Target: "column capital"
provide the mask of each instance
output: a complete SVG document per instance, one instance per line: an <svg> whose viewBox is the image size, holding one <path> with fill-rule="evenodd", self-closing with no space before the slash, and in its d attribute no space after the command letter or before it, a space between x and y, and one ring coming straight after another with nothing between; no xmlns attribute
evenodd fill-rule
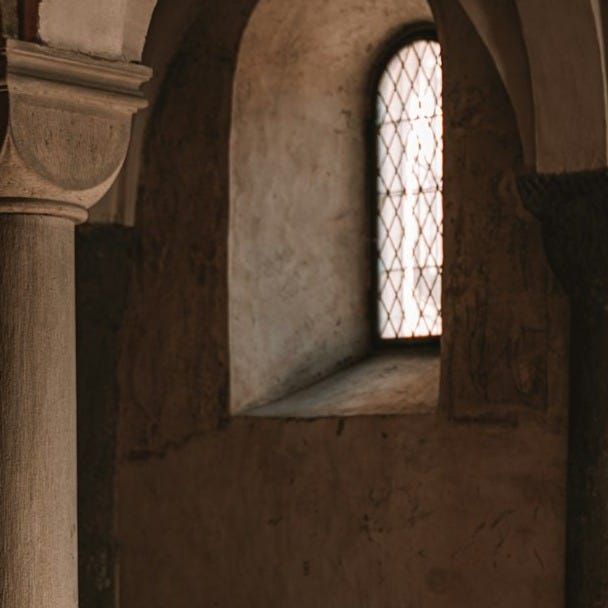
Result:
<svg viewBox="0 0 608 608"><path fill-rule="evenodd" d="M133 114L147 105L140 88L151 76L151 70L143 65L97 59L85 55L52 49L40 45L6 39L0 55L0 213L30 213L56 215L84 222L89 208L97 202L111 185L120 170L128 148Z"/></svg>
<svg viewBox="0 0 608 608"><path fill-rule="evenodd" d="M573 301L587 308L605 308L608 304L608 169L557 174L529 174L518 178L518 188L525 207L539 219L542 225L545 248L549 261L561 284Z"/></svg>

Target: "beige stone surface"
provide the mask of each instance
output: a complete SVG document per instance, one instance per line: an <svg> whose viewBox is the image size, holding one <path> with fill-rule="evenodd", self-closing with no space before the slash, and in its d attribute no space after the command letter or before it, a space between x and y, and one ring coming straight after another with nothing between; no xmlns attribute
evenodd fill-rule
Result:
<svg viewBox="0 0 608 608"><path fill-rule="evenodd" d="M606 121L606 77L604 63L604 40L602 24L590 0L575 2L555 2L551 0L516 0L530 63L535 107L537 150L537 169L542 172L561 172L603 167L607 164Z"/></svg>
<svg viewBox="0 0 608 608"><path fill-rule="evenodd" d="M231 408L234 413L284 396L361 357L369 347L369 216L366 127L372 101L370 89L373 65L383 44L406 24L432 18L428 5L421 0L369 2L304 0L286 3L280 0L264 0L257 5L242 39L236 72L231 139L230 264L229 269L231 365Z"/></svg>
<svg viewBox="0 0 608 608"><path fill-rule="evenodd" d="M76 417L74 223L85 221L89 208L108 187L119 169L127 149L132 114L144 104L138 89L149 74L149 69L91 59L81 55L48 49L39 45L9 40L3 50L0 131L2 142L0 153L0 603L3 608L70 608L78 605L76 494Z"/></svg>
<svg viewBox="0 0 608 608"><path fill-rule="evenodd" d="M3 78L7 84L0 94L3 101L3 111L0 118L2 145L0 151L0 206L6 213L8 205L27 207L32 198L42 205L67 208L64 215L72 215L80 221L86 218L86 210L96 203L112 184L122 165L128 148L132 115L146 105L140 89L152 74L147 67L92 59L81 54L52 50L37 44L9 40L6 44Z"/></svg>
<svg viewBox="0 0 608 608"><path fill-rule="evenodd" d="M105 0L101 2L94 0L42 0L39 10L39 29L42 40L52 47L76 51L109 58L133 61L140 61L148 28L157 0Z"/></svg>
<svg viewBox="0 0 608 608"><path fill-rule="evenodd" d="M515 108L527 165L542 172L562 172L603 167L606 163L606 6L597 0L574 2L503 0L484 2L477 0L461 0L460 4L465 8L492 56Z"/></svg>
<svg viewBox="0 0 608 608"><path fill-rule="evenodd" d="M0 482L0 605L4 608L74 608L77 604L76 455L76 398L73 222L68 219L17 215L0 215Z"/></svg>
<svg viewBox="0 0 608 608"><path fill-rule="evenodd" d="M326 379L269 404L247 410L243 414L248 416L263 417L308 418L366 415L406 415L435 412L438 406L439 390L440 357L438 349L423 350L411 349L403 351L375 353L344 370L338 371Z"/></svg>

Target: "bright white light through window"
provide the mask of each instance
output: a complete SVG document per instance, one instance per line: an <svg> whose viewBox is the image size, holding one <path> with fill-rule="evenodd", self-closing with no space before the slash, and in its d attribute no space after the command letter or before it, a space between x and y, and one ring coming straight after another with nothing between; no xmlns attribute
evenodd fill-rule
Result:
<svg viewBox="0 0 608 608"><path fill-rule="evenodd" d="M443 257L442 234L443 142L442 87L440 45L434 40L415 40L399 50L388 63L379 81L376 111L377 157L378 161L377 173L378 311L379 334L382 339L395 339L440 336L442 330L441 307L441 280Z"/></svg>

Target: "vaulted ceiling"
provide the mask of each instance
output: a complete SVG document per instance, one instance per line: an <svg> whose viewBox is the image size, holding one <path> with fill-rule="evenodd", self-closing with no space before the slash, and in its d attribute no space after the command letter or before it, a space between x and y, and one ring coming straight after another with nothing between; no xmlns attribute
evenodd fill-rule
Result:
<svg viewBox="0 0 608 608"><path fill-rule="evenodd" d="M532 169L544 172L570 171L602 167L608 165L606 78L606 6L599 0L459 0L490 52L510 96L517 117L526 163ZM179 31L190 19L196 3L191 0L76 0L41 0L39 4L38 38L48 45L105 57L133 61L145 60L146 39L154 12L163 10L174 31ZM27 18L39 0L0 0L6 33L27 32L28 27L15 27L15 19Z"/></svg>

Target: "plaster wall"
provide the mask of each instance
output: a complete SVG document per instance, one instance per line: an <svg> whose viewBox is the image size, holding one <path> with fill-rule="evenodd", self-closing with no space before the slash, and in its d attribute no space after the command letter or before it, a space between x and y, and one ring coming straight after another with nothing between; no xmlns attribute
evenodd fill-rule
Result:
<svg viewBox="0 0 608 608"><path fill-rule="evenodd" d="M497 90L505 92L488 53L476 43L479 39L464 11L453 3L435 2L435 13L444 50L444 255L442 295L443 332L441 344L442 376L440 396L442 405L455 418L509 419L526 410L541 412L556 406L563 407L568 389L566 369L568 308L566 300L546 261L539 224L524 208L515 186L516 177L525 171L520 139L514 124L514 111L508 102L496 103Z"/></svg>
<svg viewBox="0 0 608 608"><path fill-rule="evenodd" d="M369 349L369 202L367 192L366 119L368 115L372 66L383 43L404 24L433 20L428 4L422 0L335 1L311 0L261 0L251 18L241 44L235 82L231 148L231 194L229 286L230 301L231 407L233 413L278 398L362 356Z"/></svg>
<svg viewBox="0 0 608 608"><path fill-rule="evenodd" d="M325 419L306 424L290 421L236 421L228 428L154 454L132 458L121 466L117 482L122 496L119 522L121 606L144 608L211 606L226 608L301 608L362 606L380 608L469 608L473 606L553 608L562 604L563 564L563 438L543 425L528 424L518 429L453 426L426 416L405 419L377 418L340 420Z"/></svg>
<svg viewBox="0 0 608 608"><path fill-rule="evenodd" d="M148 28L157 0L105 0L101 2L94 0L42 0L39 9L39 34L43 42L56 48L78 51L89 54L137 62L141 57Z"/></svg>
<svg viewBox="0 0 608 608"><path fill-rule="evenodd" d="M468 608L472 606L554 608L563 602L565 443L564 415L567 388L559 383L541 407L524 408L514 416L464 415L451 421L444 410L432 415L303 420L229 419L228 247L230 107L238 44L254 2L207 3L182 44L155 108L148 141L132 247L120 247L129 274L121 312L102 331L106 348L117 355L109 364L107 401L118 400L118 418L110 418L118 437L111 481L113 516L102 521L117 553L102 572L117 572L118 604L128 608L215 606L221 608L302 608L358 606L385 608ZM463 136L454 138L452 170L465 177L452 203L465 207L471 197L488 226L513 221L514 208L504 214L491 197L497 176L513 167L521 153L510 103L480 39L451 0L435 0L437 14L454 28L455 35L443 37L444 54L452 63L452 81L445 83L455 99L445 123ZM450 348L454 362L443 380L468 382L480 359L503 353L505 343L493 338L479 359L467 359L465 347ZM98 335L81 322L79 367L99 370ZM471 256L480 232L468 215L454 214L451 228ZM87 408L113 408L86 394L96 386L79 383L80 424L96 424ZM544 338L556 356L556 374L567 375L562 341ZM102 273L114 273L102 251L115 252L110 231L99 240ZM498 277L507 284L519 273L503 260ZM508 289L485 290L488 301L503 302ZM543 301L547 290L530 279L528 289ZM526 224L527 242L538 245L541 236ZM89 303L103 281L88 281ZM452 269L461 280L471 269L465 263ZM463 392L461 406L477 406L469 393ZM495 400L495 412L506 412L508 404ZM457 346L470 337L464 332L455 334ZM84 469L80 477L95 476L95 468ZM92 585L87 596L92 602L99 598ZM562 317L556 334L568 331ZM498 251L505 233L496 231ZM492 213L485 218L484 196ZM493 316L500 326L500 305Z"/></svg>
<svg viewBox="0 0 608 608"><path fill-rule="evenodd" d="M519 14L514 0L497 0L490 6L482 0L461 0L461 4L490 52L507 90L516 115L525 162L528 167L535 166L536 156L535 148L536 144L535 129L534 103L529 63L525 41L523 36Z"/></svg>
<svg viewBox="0 0 608 608"><path fill-rule="evenodd" d="M516 0L528 54L532 78L536 125L537 171L542 172L562 172L599 168L606 165L606 94L602 26L592 2L586 0L579 2L565 2Z"/></svg>

